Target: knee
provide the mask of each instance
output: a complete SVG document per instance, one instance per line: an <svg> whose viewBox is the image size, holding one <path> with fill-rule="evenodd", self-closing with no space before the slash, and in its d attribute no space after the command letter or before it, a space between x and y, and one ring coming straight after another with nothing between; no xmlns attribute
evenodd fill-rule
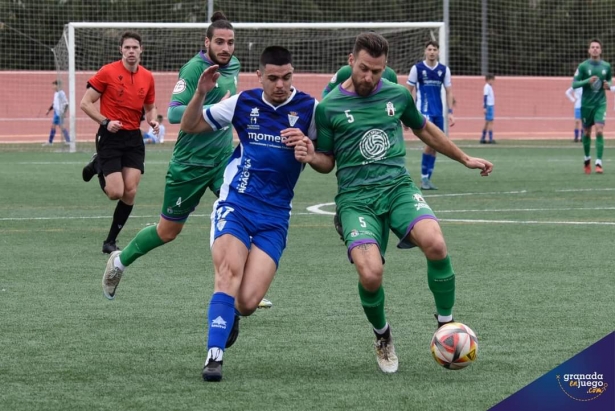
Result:
<svg viewBox="0 0 615 411"><path fill-rule="evenodd" d="M243 300L237 300L236 302L236 306L238 310L242 316L249 316L255 312L258 307L258 305L260 301L260 299L256 300L257 299L249 299L245 301Z"/></svg>
<svg viewBox="0 0 615 411"><path fill-rule="evenodd" d="M107 195L107 197L111 200L118 200L123 198L123 191L114 187L107 185L104 189Z"/></svg>
<svg viewBox="0 0 615 411"><path fill-rule="evenodd" d="M165 243L171 242L171 241L175 240L182 230L182 226L181 225L177 228L166 229L164 228L160 228L160 223L157 228L157 233L160 239Z"/></svg>
<svg viewBox="0 0 615 411"><path fill-rule="evenodd" d="M439 235L440 236L433 236L429 239L423 242L422 249L427 259L432 260L440 260L445 258L447 254L447 248L443 236Z"/></svg>
<svg viewBox="0 0 615 411"><path fill-rule="evenodd" d="M363 267L359 269L359 280L364 289L368 291L373 292L377 291L380 287L382 283L383 269Z"/></svg>
<svg viewBox="0 0 615 411"><path fill-rule="evenodd" d="M126 186L125 186L122 198L123 201L128 204L133 204L136 196L137 190L137 186L132 187Z"/></svg>

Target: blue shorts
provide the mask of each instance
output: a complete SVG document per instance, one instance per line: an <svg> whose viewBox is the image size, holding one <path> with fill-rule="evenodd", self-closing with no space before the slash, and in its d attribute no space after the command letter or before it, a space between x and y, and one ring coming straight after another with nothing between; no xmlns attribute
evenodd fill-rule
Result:
<svg viewBox="0 0 615 411"><path fill-rule="evenodd" d="M485 120L488 121L493 121L494 119L494 106L488 106L486 107Z"/></svg>
<svg viewBox="0 0 615 411"><path fill-rule="evenodd" d="M143 133L143 137L144 141L148 141L153 144L158 144L159 142L159 141L158 137L154 134L147 133Z"/></svg>
<svg viewBox="0 0 615 411"><path fill-rule="evenodd" d="M580 120L581 118L581 108L579 107L574 109L574 116L575 120Z"/></svg>
<svg viewBox="0 0 615 411"><path fill-rule="evenodd" d="M63 118L58 115L58 114L54 112L54 115L52 121L52 125L56 125L61 126L63 123Z"/></svg>
<svg viewBox="0 0 615 411"><path fill-rule="evenodd" d="M250 250L252 243L273 259L277 267L286 245L290 214L275 216L261 213L257 208L242 208L236 204L225 201L216 201L213 208L212 219L211 242L222 235L229 234L239 239Z"/></svg>
<svg viewBox="0 0 615 411"><path fill-rule="evenodd" d="M444 131L444 117L442 116L437 116L425 115L426 118L434 124L441 130Z"/></svg>

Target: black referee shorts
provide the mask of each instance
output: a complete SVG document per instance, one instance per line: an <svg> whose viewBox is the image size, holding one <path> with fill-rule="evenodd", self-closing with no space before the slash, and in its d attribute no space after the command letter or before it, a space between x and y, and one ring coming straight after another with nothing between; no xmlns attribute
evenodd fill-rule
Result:
<svg viewBox="0 0 615 411"><path fill-rule="evenodd" d="M145 148L142 135L140 130L120 130L115 133L111 133L105 128L101 126L97 132L96 141L96 148L99 162L104 176L108 175L115 172L120 172L124 168L130 168L139 169L143 175L144 169Z"/></svg>

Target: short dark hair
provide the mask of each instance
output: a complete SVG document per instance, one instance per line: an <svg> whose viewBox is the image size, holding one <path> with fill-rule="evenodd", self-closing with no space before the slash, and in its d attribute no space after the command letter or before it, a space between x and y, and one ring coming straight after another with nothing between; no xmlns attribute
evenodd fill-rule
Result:
<svg viewBox="0 0 615 411"><path fill-rule="evenodd" d="M164 120L163 115L159 114L157 115L157 119L159 122L163 120L163 118Z"/></svg>
<svg viewBox="0 0 615 411"><path fill-rule="evenodd" d="M590 40L589 45L591 45L593 43L598 43L601 47L602 48L603 46L601 40L597 38L594 38Z"/></svg>
<svg viewBox="0 0 615 411"><path fill-rule="evenodd" d="M495 79L495 75L492 73L487 73L485 77L486 82L487 81L489 80L493 80Z"/></svg>
<svg viewBox="0 0 615 411"><path fill-rule="evenodd" d="M362 33L356 37L354 46L353 51L353 55L356 57L361 50L365 50L370 56L375 57L379 57L383 55L388 56L389 45L387 40L381 35L372 31L367 33Z"/></svg>
<svg viewBox="0 0 615 411"><path fill-rule="evenodd" d="M207 27L206 37L211 40L214 35L214 31L217 29L223 29L234 30L233 26L228 20L223 12L217 11L212 14L211 20L211 24Z"/></svg>
<svg viewBox="0 0 615 411"><path fill-rule="evenodd" d="M133 39L138 41L139 45L140 46L141 46L142 40L140 34L136 32L132 31L125 31L120 38L120 47L123 47L124 41L127 39Z"/></svg>
<svg viewBox="0 0 615 411"><path fill-rule="evenodd" d="M54 85L60 86L61 85L61 81L57 80L55 80L51 83Z"/></svg>
<svg viewBox="0 0 615 411"><path fill-rule="evenodd" d="M268 63L273 65L280 66L288 64L292 64L292 56L289 50L281 46L270 46L265 48L261 54L260 59L260 69L264 68Z"/></svg>
<svg viewBox="0 0 615 411"><path fill-rule="evenodd" d="M425 43L425 49L429 47L430 46L432 46L439 50L439 46L440 47L438 42L434 40L430 40Z"/></svg>

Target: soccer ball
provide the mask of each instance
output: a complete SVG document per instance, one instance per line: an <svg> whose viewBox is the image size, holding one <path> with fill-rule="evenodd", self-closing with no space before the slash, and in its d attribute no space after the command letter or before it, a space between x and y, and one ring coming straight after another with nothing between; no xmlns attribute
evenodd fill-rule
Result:
<svg viewBox="0 0 615 411"><path fill-rule="evenodd" d="M431 343L431 352L436 362L440 365L448 369L455 370L461 369L466 367L476 360L478 349L478 343L476 335L472 329L466 325L458 322L454 322L445 324L438 329L433 336Z"/></svg>

